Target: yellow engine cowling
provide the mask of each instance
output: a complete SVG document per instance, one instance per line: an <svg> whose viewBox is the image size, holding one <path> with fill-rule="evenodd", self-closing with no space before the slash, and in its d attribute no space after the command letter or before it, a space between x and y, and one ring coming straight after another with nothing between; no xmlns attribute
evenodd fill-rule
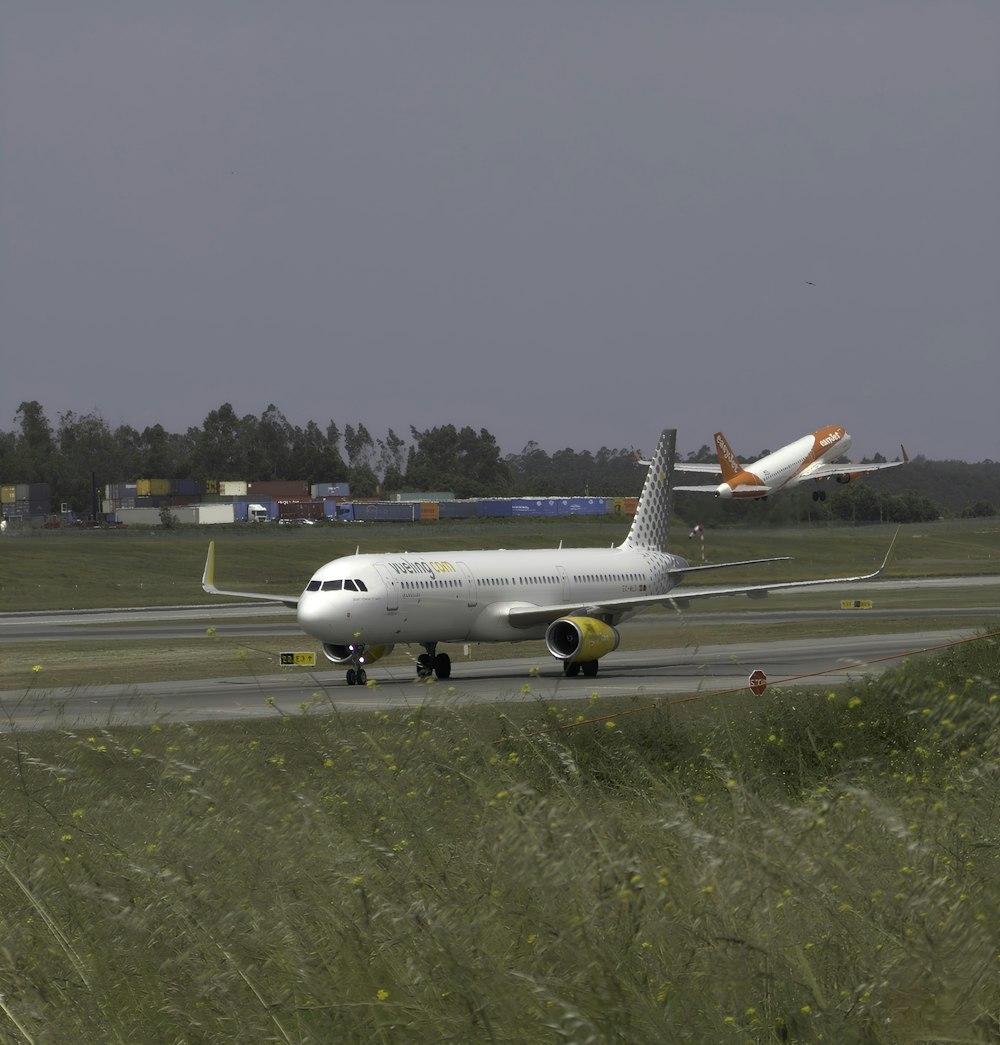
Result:
<svg viewBox="0 0 1000 1045"><path fill-rule="evenodd" d="M545 635L546 646L553 657L568 662L581 662L594 661L616 649L619 644L620 636L616 628L592 617L578 616L560 618L549 625Z"/></svg>
<svg viewBox="0 0 1000 1045"><path fill-rule="evenodd" d="M324 655L331 661L337 664L348 666L361 666L373 663L390 653L393 648L393 644L380 644L367 646L362 644L351 646L337 645L324 643L322 647Z"/></svg>

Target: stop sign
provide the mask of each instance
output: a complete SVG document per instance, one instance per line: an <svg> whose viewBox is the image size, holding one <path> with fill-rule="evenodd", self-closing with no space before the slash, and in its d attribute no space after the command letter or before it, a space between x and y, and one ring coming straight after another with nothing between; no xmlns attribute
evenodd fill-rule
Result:
<svg viewBox="0 0 1000 1045"><path fill-rule="evenodd" d="M754 694L759 696L766 690L767 684L767 677L765 673L762 669L756 669L749 675L749 687Z"/></svg>

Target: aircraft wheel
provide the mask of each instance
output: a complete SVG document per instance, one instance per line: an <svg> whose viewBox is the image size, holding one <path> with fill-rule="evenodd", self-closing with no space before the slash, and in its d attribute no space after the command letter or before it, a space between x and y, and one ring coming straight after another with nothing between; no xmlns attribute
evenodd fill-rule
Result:
<svg viewBox="0 0 1000 1045"><path fill-rule="evenodd" d="M563 663L563 673L565 677L577 677L580 671L580 664L576 662L567 662L569 661Z"/></svg>
<svg viewBox="0 0 1000 1045"><path fill-rule="evenodd" d="M422 653L417 657L416 668L416 673L419 678L424 678L428 677L432 674L434 665L434 660L428 653Z"/></svg>
<svg viewBox="0 0 1000 1045"><path fill-rule="evenodd" d="M356 685L362 686L366 685L367 681L367 675L365 669L358 669L356 676Z"/></svg>
<svg viewBox="0 0 1000 1045"><path fill-rule="evenodd" d="M598 673L599 662L596 659L591 661L583 662L581 665L582 672L585 677L595 677Z"/></svg>
<svg viewBox="0 0 1000 1045"><path fill-rule="evenodd" d="M357 671L353 668L347 669L346 677L346 681L349 686L354 686L357 682Z"/></svg>
<svg viewBox="0 0 1000 1045"><path fill-rule="evenodd" d="M451 662L449 654L436 654L433 662L435 674L439 680L445 680L451 677Z"/></svg>

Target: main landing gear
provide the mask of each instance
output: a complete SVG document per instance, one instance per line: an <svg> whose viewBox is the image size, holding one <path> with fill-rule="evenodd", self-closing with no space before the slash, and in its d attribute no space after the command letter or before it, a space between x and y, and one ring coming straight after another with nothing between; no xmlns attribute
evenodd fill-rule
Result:
<svg viewBox="0 0 1000 1045"><path fill-rule="evenodd" d="M346 673L346 681L349 686L357 685L364 686L367 682L367 677L365 669L360 667L356 669L352 668L348 669Z"/></svg>
<svg viewBox="0 0 1000 1045"><path fill-rule="evenodd" d="M577 677L582 671L583 677L594 677L598 674L599 660L589 660L591 661L577 662L563 661L563 673L565 677Z"/></svg>
<svg viewBox="0 0 1000 1045"><path fill-rule="evenodd" d="M426 679L434 675L440 680L445 680L451 677L451 661L449 655L444 653L436 653L437 642L420 643L425 651L417 657L416 672L418 679Z"/></svg>
<svg viewBox="0 0 1000 1045"><path fill-rule="evenodd" d="M814 490L812 493L812 498L814 502L821 502L826 500L826 491L820 490Z"/></svg>

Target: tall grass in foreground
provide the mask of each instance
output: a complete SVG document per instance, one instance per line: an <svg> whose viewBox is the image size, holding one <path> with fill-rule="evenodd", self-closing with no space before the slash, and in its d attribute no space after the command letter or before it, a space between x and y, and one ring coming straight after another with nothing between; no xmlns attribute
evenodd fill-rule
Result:
<svg viewBox="0 0 1000 1045"><path fill-rule="evenodd" d="M1000 1037L1000 701L1000 645L984 640L833 694L803 689L770 697L735 717L681 721L667 706L647 711L598 699L564 706L428 707L409 712L337 715L321 705L242 724L7 735L0 738L0 1041L7 1042L926 1042L988 1042ZM573 729L540 732L576 719L592 720Z"/></svg>

